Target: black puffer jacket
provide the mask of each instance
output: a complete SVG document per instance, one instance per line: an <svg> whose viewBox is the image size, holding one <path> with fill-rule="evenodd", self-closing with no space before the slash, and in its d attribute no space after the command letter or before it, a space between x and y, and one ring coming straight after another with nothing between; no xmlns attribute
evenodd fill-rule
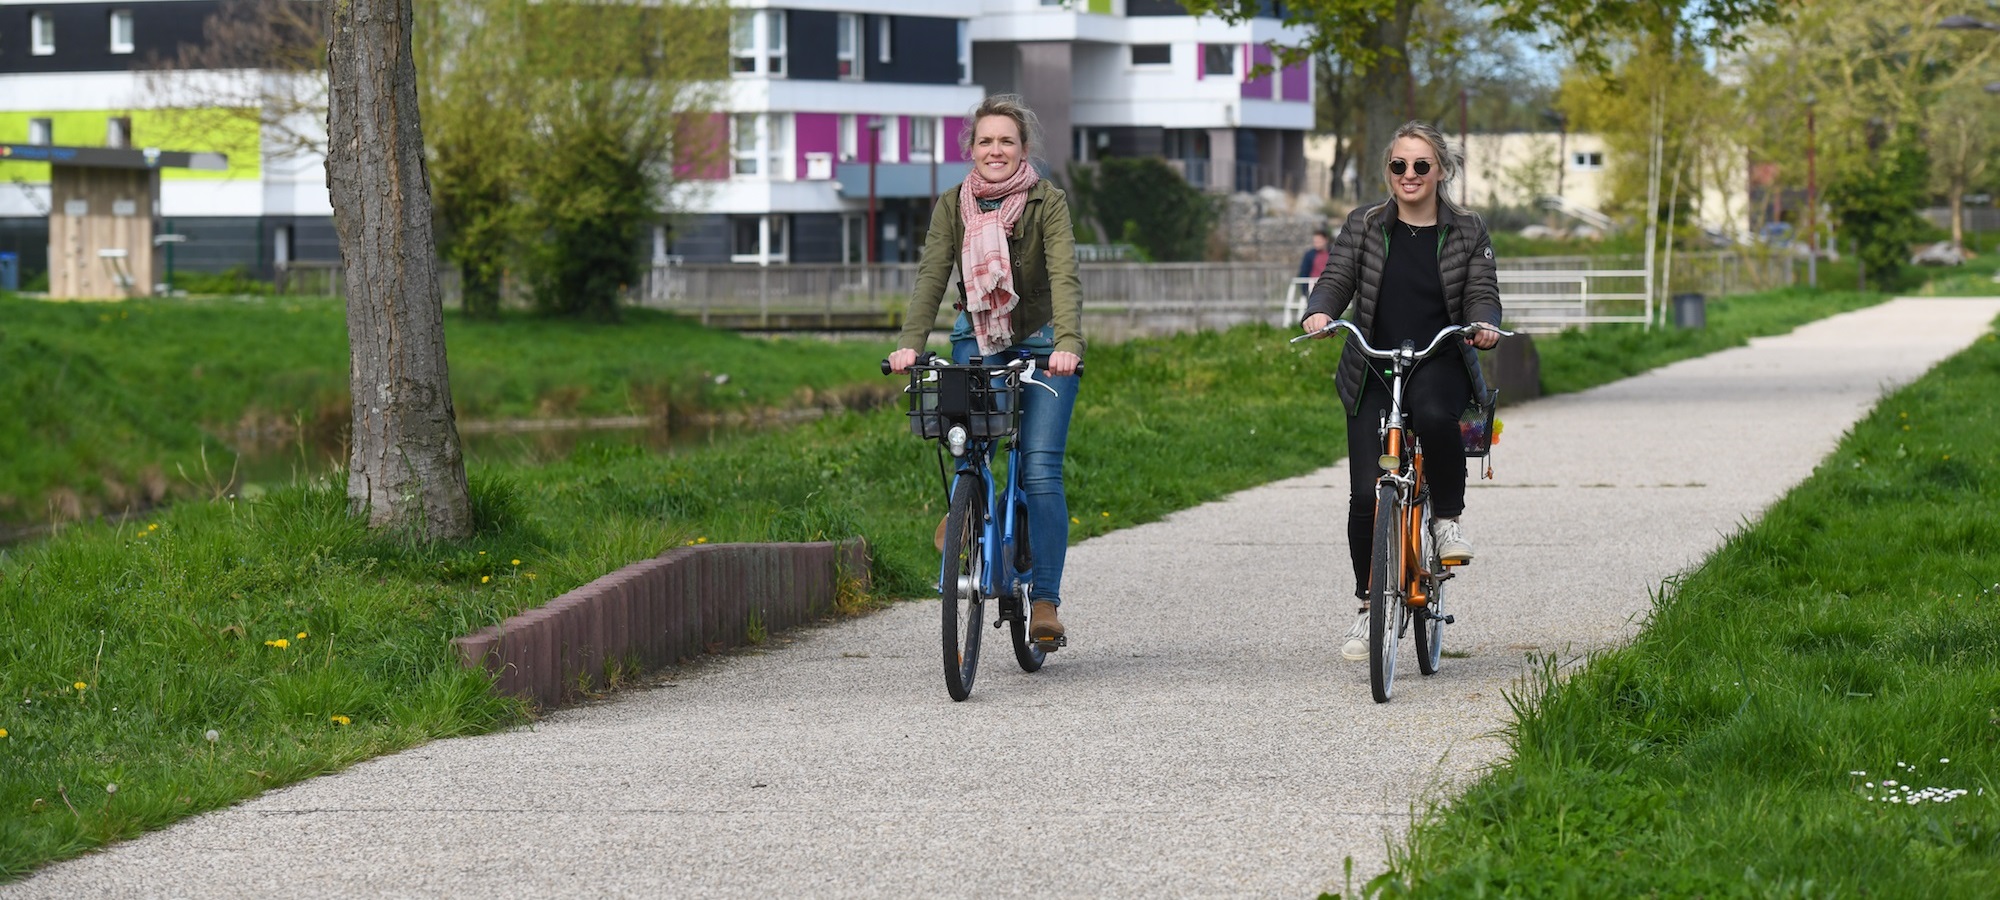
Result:
<svg viewBox="0 0 2000 900"><path fill-rule="evenodd" d="M1366 335L1372 332L1386 261L1388 238L1385 230L1394 218L1393 200L1352 211L1334 242L1329 261L1310 293L1302 319L1321 312L1337 319L1353 304L1353 321ZM1450 320L1459 325L1482 322L1498 326L1502 313L1491 241L1481 218L1441 200L1438 214L1441 236L1439 259L1441 282ZM1335 380L1347 414L1353 416L1359 403L1366 357L1357 351L1342 353ZM1487 395L1475 348L1461 341L1460 349L1477 398Z"/></svg>

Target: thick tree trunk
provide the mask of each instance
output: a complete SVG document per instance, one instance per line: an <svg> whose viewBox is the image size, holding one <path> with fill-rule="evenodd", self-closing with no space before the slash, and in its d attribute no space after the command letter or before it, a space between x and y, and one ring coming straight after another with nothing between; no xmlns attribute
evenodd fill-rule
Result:
<svg viewBox="0 0 2000 900"><path fill-rule="evenodd" d="M1397 128L1412 118L1408 38L1417 0L1397 0L1392 16L1376 21L1373 44L1379 56L1362 78L1359 95L1363 110L1363 128L1353 152L1358 174L1357 201L1378 202L1388 196L1381 157Z"/></svg>
<svg viewBox="0 0 2000 900"><path fill-rule="evenodd" d="M347 279L347 316L351 353L352 433L348 494L352 513L366 516L371 527L402 528L431 540L469 537L472 524L466 479L449 386L430 203L411 45L411 0L336 0L329 46L330 81L328 183Z"/></svg>

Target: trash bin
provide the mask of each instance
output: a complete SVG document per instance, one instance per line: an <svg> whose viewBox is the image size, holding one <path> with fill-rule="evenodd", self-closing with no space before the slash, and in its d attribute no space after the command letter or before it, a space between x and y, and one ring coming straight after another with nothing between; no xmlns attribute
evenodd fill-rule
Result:
<svg viewBox="0 0 2000 900"><path fill-rule="evenodd" d="M0 291L14 292L19 290L19 275L18 254L11 252L0 252Z"/></svg>
<svg viewBox="0 0 2000 900"><path fill-rule="evenodd" d="M1672 295L1673 312L1675 327L1683 329L1700 329L1705 327L1705 295L1698 293L1684 293Z"/></svg>

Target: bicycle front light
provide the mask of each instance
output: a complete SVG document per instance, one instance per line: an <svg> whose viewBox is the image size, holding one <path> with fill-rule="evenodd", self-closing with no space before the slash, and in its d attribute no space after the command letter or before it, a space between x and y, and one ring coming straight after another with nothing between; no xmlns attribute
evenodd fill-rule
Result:
<svg viewBox="0 0 2000 900"><path fill-rule="evenodd" d="M1399 467L1400 461L1398 455L1384 454L1378 457L1378 464L1383 471L1394 471Z"/></svg>
<svg viewBox="0 0 2000 900"><path fill-rule="evenodd" d="M968 441L968 434L963 426L953 425L947 433L947 443L950 454L955 458L963 457Z"/></svg>

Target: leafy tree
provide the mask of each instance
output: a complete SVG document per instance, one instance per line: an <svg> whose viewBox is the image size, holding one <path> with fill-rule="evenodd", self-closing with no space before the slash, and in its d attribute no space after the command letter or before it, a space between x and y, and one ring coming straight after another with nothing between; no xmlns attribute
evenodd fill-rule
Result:
<svg viewBox="0 0 2000 900"><path fill-rule="evenodd" d="M1190 261L1202 259L1220 213L1217 199L1190 184L1158 157L1115 157L1101 160L1092 167L1072 167L1071 177L1077 196L1077 205L1098 221L1105 236L1118 235L1152 261Z"/></svg>
<svg viewBox="0 0 2000 900"><path fill-rule="evenodd" d="M1892 287L1900 283L1900 270L1908 259L1911 243L1919 239L1928 228L1916 211L1926 201L1930 164L1913 125L1906 125L1876 150L1869 165L1849 167L1827 188L1827 198L1845 234L1859 243L1859 254L1868 272L1881 286Z"/></svg>

